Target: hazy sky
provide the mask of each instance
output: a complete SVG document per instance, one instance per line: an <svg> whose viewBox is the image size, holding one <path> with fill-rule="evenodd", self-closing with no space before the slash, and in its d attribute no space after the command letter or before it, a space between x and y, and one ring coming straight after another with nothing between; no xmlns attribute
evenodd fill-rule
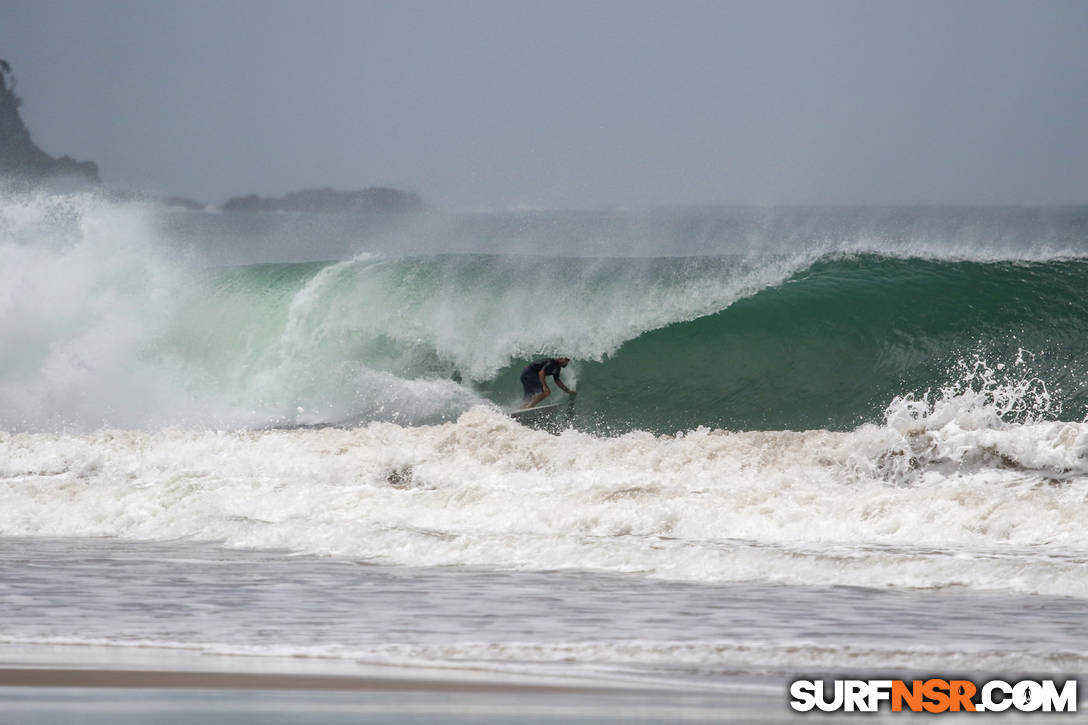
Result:
<svg viewBox="0 0 1088 725"><path fill-rule="evenodd" d="M1088 203L1088 1L718 2L457 1L155 2L0 0L0 56L12 64L33 138L48 152L97 161L107 183L217 202L241 193L279 194L302 187L391 185L418 191L436 206L460 207L686 203Z"/></svg>

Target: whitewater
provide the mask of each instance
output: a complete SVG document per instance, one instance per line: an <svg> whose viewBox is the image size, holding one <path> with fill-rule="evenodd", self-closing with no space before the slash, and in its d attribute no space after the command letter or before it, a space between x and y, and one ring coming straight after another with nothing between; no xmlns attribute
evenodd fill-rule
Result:
<svg viewBox="0 0 1088 725"><path fill-rule="evenodd" d="M39 645L179 650L234 657L294 657L713 684L724 679L853 669L1082 672L1088 652L1083 623L1088 595L1088 286L1088 213L1083 208L703 209L441 213L389 218L193 212L71 194L4 197L0 205L0 597L10 614L0 626L0 647ZM520 398L519 372L533 358L563 354L575 359L563 378L580 392L548 426L526 427L506 413ZM238 601L222 595L227 579L250 593Z"/></svg>

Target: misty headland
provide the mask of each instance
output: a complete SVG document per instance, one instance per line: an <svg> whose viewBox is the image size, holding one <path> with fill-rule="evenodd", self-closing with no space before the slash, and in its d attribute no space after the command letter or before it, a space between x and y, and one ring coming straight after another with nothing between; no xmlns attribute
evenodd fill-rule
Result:
<svg viewBox="0 0 1088 725"><path fill-rule="evenodd" d="M277 198L260 197L254 194L242 197L233 197L222 206L222 210L232 212L283 211L323 213L338 213L345 212L360 213L417 211L422 208L422 202L418 194L385 187L373 187L357 191L345 191L329 188L307 189L289 193Z"/></svg>
<svg viewBox="0 0 1088 725"><path fill-rule="evenodd" d="M167 205L196 211L208 208L205 203L180 196L150 197L143 192L107 190L100 176L98 164L94 161L77 161L66 154L55 158L36 144L19 110L23 101L15 92L17 82L10 63L0 58L0 178L14 191L62 185L100 192L114 199L145 198ZM224 212L266 212L275 211L315 213L395 214L422 210L424 206L419 194L387 187L372 187L359 190L341 190L325 187L298 190L276 197L261 197L255 194L232 197L219 207Z"/></svg>
<svg viewBox="0 0 1088 725"><path fill-rule="evenodd" d="M15 93L16 81L9 63L0 58L0 176L26 183L37 183L61 177L73 177L86 183L96 185L100 183L98 168L94 161L79 162L66 155L56 158L47 153L34 143L19 111L22 101Z"/></svg>

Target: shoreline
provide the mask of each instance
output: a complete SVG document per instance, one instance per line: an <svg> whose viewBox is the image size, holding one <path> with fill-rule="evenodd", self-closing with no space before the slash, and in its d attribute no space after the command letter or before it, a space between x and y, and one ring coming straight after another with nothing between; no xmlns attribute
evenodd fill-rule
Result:
<svg viewBox="0 0 1088 725"><path fill-rule="evenodd" d="M205 725L210 721L244 725L292 725L302 721L316 725L344 725L365 720L401 725L444 722L502 725L638 722L650 723L793 722L793 714L785 707L784 690L753 691L744 687L720 692L591 680L562 684L561 678L476 672L412 674L403 668L368 666L357 674L263 670L224 671L219 664L204 663L203 669L179 669L176 661L168 668L133 669L133 662L124 663L125 669L101 663L68 666L54 662L17 665L9 659L0 663L0 711L29 725L79 722L83 725L110 725L158 722L173 725Z"/></svg>
<svg viewBox="0 0 1088 725"><path fill-rule="evenodd" d="M0 687L73 688L289 690L319 691L397 691L477 693L591 694L619 694L649 691L628 687L582 686L519 682L477 681L454 679L358 676L322 674L294 674L242 672L48 667L0 667Z"/></svg>
<svg viewBox="0 0 1088 725"><path fill-rule="evenodd" d="M338 725L365 720L400 724L437 722L482 722L497 725L604 723L633 720L646 723L746 721L779 722L791 720L779 688L747 687L737 682L726 688L686 687L682 684L614 680L585 673L576 675L437 668L277 657L222 656L146 648L127 649L92 645L0 645L0 710L30 725L79 722L83 725L159 722L175 725L206 725L209 719L240 725L290 725L303 721L317 725Z"/></svg>

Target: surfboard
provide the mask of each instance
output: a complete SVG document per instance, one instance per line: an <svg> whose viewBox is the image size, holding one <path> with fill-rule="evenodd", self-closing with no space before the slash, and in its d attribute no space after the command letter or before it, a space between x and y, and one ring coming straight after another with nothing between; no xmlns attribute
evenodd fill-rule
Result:
<svg viewBox="0 0 1088 725"><path fill-rule="evenodd" d="M510 412L510 415L515 418L529 418L554 412L559 408L565 405L564 403L555 403L551 404L537 406L533 408L523 409L517 409Z"/></svg>

